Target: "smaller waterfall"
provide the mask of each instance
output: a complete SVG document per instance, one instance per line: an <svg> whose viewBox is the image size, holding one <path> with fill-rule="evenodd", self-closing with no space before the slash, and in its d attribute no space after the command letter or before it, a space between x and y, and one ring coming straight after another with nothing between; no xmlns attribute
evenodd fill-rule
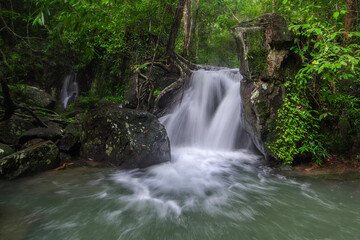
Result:
<svg viewBox="0 0 360 240"><path fill-rule="evenodd" d="M75 72L72 73L67 75L65 78L61 91L60 96L60 100L63 104L63 107L66 108L69 104L74 103L77 99L79 95L79 92L77 80L77 73Z"/></svg>

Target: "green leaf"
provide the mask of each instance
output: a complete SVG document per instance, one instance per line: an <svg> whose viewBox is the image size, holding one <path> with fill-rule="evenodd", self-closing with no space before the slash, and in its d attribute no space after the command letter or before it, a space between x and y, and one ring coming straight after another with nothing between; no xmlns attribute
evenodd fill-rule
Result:
<svg viewBox="0 0 360 240"><path fill-rule="evenodd" d="M333 16L336 20L338 18L339 14L339 12L334 12Z"/></svg>

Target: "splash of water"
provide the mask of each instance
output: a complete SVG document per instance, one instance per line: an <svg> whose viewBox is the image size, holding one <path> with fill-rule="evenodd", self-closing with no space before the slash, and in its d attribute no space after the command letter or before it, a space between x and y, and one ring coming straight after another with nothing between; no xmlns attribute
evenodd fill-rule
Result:
<svg viewBox="0 0 360 240"><path fill-rule="evenodd" d="M113 175L113 179L127 189L130 194L124 194L119 200L126 205L126 209L136 209L140 211L155 211L158 217L180 216L184 211L204 211L212 214L218 212L227 205L232 194L229 190L232 185L233 179L243 178L240 173L247 173L243 176L256 172L256 168L261 161L259 156L248 151L249 140L242 129L240 87L241 76L238 70L232 69L222 69L224 70L210 71L200 70L193 73L189 87L184 93L182 101L177 105L169 115L164 116L160 120L166 127L172 147L172 162L148 168L144 171L121 171Z"/></svg>
<svg viewBox="0 0 360 240"><path fill-rule="evenodd" d="M65 77L64 82L61 90L60 97L60 101L63 103L63 107L66 108L69 104L74 103L77 99L79 95L79 92L77 78L77 72L69 74Z"/></svg>

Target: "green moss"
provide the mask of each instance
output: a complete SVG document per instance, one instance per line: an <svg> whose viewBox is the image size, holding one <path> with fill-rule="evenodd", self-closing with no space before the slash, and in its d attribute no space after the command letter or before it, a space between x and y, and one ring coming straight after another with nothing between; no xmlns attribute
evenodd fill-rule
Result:
<svg viewBox="0 0 360 240"><path fill-rule="evenodd" d="M264 35L265 37L264 29L260 28L252 30L248 30L246 33L246 41L251 44L249 51L247 53L247 58L249 63L249 67L251 72L251 75L259 75L267 68L267 64L268 52L265 47L265 42Z"/></svg>

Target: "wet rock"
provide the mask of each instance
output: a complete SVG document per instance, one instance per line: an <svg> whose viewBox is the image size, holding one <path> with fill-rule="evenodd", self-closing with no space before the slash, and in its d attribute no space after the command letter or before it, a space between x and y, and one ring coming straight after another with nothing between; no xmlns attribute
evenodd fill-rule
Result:
<svg viewBox="0 0 360 240"><path fill-rule="evenodd" d="M65 129L65 133L63 137L61 139L58 145L60 151L69 153L74 154L78 154L80 149L81 144L80 140L82 129L81 124L77 123L70 123Z"/></svg>
<svg viewBox="0 0 360 240"><path fill-rule="evenodd" d="M10 145L14 145L18 144L20 136L26 131L35 127L30 121L18 118L17 118L13 116L13 117L8 120L0 122L0 142L3 143Z"/></svg>
<svg viewBox="0 0 360 240"><path fill-rule="evenodd" d="M26 142L22 145L21 150L23 150L27 148L31 147L45 141L44 139L40 138L35 138L33 139L32 139Z"/></svg>
<svg viewBox="0 0 360 240"><path fill-rule="evenodd" d="M69 154L62 152L60 152L59 157L60 161L63 162L70 162L72 160L72 156Z"/></svg>
<svg viewBox="0 0 360 240"><path fill-rule="evenodd" d="M61 138L62 136L62 131L58 129L54 128L33 128L23 133L20 138L20 143L24 143L32 139L37 138L43 138L41 139L56 141L56 140Z"/></svg>
<svg viewBox="0 0 360 240"><path fill-rule="evenodd" d="M0 143L0 159L13 153L14 153L13 149L10 146Z"/></svg>
<svg viewBox="0 0 360 240"><path fill-rule="evenodd" d="M43 90L40 89L32 86L25 85L21 85L16 87L11 87L11 90L17 99L17 100L21 102L25 102L31 105L44 108L53 109L55 106L56 100L49 94Z"/></svg>
<svg viewBox="0 0 360 240"><path fill-rule="evenodd" d="M46 141L20 151L14 153L4 158L0 159L0 175L6 176L7 178L11 179L30 174L54 168L59 162L58 155L59 155L59 151L56 145L51 141Z"/></svg>
<svg viewBox="0 0 360 240"><path fill-rule="evenodd" d="M81 156L95 160L109 162L117 167L130 169L133 168L144 168L156 164L165 162L170 160L170 145L165 128L160 123L155 116L147 112L120 108L112 106L95 109L87 113L82 125L81 150Z"/></svg>
<svg viewBox="0 0 360 240"><path fill-rule="evenodd" d="M272 142L276 132L275 125L275 120L277 111L282 105L283 98L285 97L285 89L284 85L285 79L292 78L296 73L301 65L300 61L295 55L290 52L290 48L293 38L289 30L284 18L275 13L261 16L252 20L241 23L232 29L237 45L237 50L240 63L240 71L244 78L241 85L242 107L242 115L245 130L249 133L253 141L260 151L267 157L274 157L268 147L270 142Z"/></svg>
<svg viewBox="0 0 360 240"><path fill-rule="evenodd" d="M284 18L275 13L270 14L266 14L252 20L240 23L240 24L232 29L237 45L238 53L240 64L240 71L247 80L256 81L260 80L265 81L282 78L283 72L281 68L289 53L289 49L292 44L293 36L289 30Z"/></svg>

